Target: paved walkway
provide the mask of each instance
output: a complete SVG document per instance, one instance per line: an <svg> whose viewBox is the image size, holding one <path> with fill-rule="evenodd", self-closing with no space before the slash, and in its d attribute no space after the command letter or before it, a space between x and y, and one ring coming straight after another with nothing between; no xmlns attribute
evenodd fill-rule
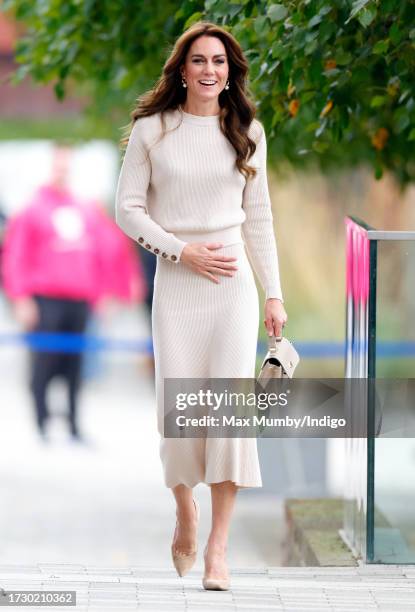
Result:
<svg viewBox="0 0 415 612"><path fill-rule="evenodd" d="M75 590L77 594L77 607L30 607L25 610L75 610L79 612L94 612L132 610L146 610L167 611L174 610L197 611L248 610L252 612L261 610L332 611L344 611L357 612L371 610L386 610L396 612L415 610L415 566L373 566L326 568L283 568L279 567L259 568L231 568L231 590L226 592L206 591L201 587L201 571L195 570L182 579L178 578L173 568L147 568L143 567L111 568L63 564L38 564L31 566L0 566L0 586L6 590Z"/></svg>

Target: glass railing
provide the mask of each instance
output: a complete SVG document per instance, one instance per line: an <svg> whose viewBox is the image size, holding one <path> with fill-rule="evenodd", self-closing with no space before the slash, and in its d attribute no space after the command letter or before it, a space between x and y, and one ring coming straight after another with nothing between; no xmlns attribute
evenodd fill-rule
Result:
<svg viewBox="0 0 415 612"><path fill-rule="evenodd" d="M356 385L350 384L346 407L356 436L346 439L346 479L344 525L343 534L351 547L366 563L415 563L415 439L395 432L378 429L379 421L378 404L375 405L376 387L381 379L410 379L415 377L415 232L389 231L375 230L357 218L347 217L346 222L346 296L347 302L346 325L346 379L367 379L367 390L364 401L354 396ZM404 389L404 381L400 380L399 389Z"/></svg>

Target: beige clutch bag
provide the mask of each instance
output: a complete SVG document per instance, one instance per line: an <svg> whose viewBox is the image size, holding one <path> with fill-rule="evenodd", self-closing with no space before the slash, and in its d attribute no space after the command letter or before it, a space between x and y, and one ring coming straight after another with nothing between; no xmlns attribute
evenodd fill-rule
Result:
<svg viewBox="0 0 415 612"><path fill-rule="evenodd" d="M268 336L268 352L265 357L258 377L258 381L265 380L272 378L292 378L300 359L297 352L289 340L283 337Z"/></svg>

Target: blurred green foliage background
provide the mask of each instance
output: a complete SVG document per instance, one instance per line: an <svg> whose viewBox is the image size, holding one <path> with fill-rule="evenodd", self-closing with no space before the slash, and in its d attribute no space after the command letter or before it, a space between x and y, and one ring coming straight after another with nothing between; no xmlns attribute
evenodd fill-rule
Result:
<svg viewBox="0 0 415 612"><path fill-rule="evenodd" d="M61 98L76 85L77 91L89 97L89 119L102 122L100 131L117 138L119 124L124 124L137 96L153 84L175 38L190 24L203 18L227 27L239 40L250 62L250 88L258 104L259 116L266 126L272 158L276 161L288 161L296 167L316 166L326 172L339 167L369 164L379 179L386 168L394 174L400 185L404 186L415 178L415 85L413 77L415 66L415 3L411 0L308 0L273 2L266 1L192 0L15 0L3 0L3 10L10 11L25 25L26 33L18 42L16 80L28 74L38 83L54 82L57 96Z"/></svg>

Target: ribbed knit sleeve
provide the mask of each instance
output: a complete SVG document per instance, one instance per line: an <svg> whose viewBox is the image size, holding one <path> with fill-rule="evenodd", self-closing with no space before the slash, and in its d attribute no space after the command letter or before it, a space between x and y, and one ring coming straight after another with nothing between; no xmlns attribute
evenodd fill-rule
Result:
<svg viewBox="0 0 415 612"><path fill-rule="evenodd" d="M125 154L119 177L116 195L116 222L123 231L132 238L140 243L142 247L173 262L178 263L183 249L186 243L176 238L173 234L166 231L149 216L147 205L147 195L151 178L151 164L144 136L146 117L136 120L131 133Z"/></svg>
<svg viewBox="0 0 415 612"><path fill-rule="evenodd" d="M267 158L267 148L265 132L261 122L254 120L259 132L259 141L256 137L257 147L255 153L249 161L257 170L256 176L247 180L243 195L243 209L246 215L246 219L242 226L242 233L250 261L259 280L264 290L266 299L271 298L277 298L283 301L280 280L277 247L275 238L271 203L268 186L266 166Z"/></svg>

